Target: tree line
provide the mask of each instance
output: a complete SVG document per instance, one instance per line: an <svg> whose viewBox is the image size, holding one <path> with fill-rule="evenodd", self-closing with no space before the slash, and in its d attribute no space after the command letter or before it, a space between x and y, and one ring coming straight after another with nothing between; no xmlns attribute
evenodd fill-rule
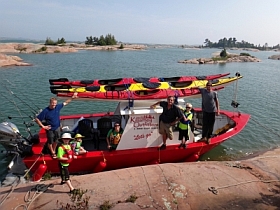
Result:
<svg viewBox="0 0 280 210"><path fill-rule="evenodd" d="M280 48L279 44L275 46L269 47L267 43L265 43L262 47L259 43L259 45L255 45L246 41L243 40L239 42L235 37L230 37L228 40L225 36L225 38L221 39L217 42L212 42L208 39L209 38L205 39L204 44L202 47L216 48L230 48L234 47L239 48L252 48L260 50L265 50L278 49Z"/></svg>
<svg viewBox="0 0 280 210"><path fill-rule="evenodd" d="M60 40L58 37L58 40L56 42L54 41L49 37L47 37L45 43L45 45L62 45L66 44L66 42L64 38L62 37Z"/></svg>
<svg viewBox="0 0 280 210"><path fill-rule="evenodd" d="M94 37L92 36L86 37L86 39L85 44L88 45L97 45L101 46L108 45L115 45L117 44L117 40L115 39L114 35L108 34L104 37L102 34L98 39L98 37Z"/></svg>
<svg viewBox="0 0 280 210"><path fill-rule="evenodd" d="M117 44L117 40L115 39L114 35L108 34L104 37L102 34L98 39L98 37L94 37L92 36L86 37L85 45L97 45L101 46L110 45L115 45ZM62 45L66 44L66 40L63 38L56 40L58 41L54 41L49 37L47 37L45 43L45 45Z"/></svg>

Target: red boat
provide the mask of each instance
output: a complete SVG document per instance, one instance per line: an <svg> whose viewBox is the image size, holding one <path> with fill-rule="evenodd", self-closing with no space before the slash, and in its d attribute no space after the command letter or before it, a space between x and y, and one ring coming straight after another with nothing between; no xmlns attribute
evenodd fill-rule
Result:
<svg viewBox="0 0 280 210"><path fill-rule="evenodd" d="M154 82L180 82L184 81L205 80L211 80L219 78L224 77L230 74L231 73L223 73L225 74L221 74L202 76L190 76L170 77L160 77L162 78L157 77L147 78L123 78L109 79L97 80L99 79L93 80L79 80L73 81L69 80L66 78L53 79L49 79L49 83L52 85L64 85L79 86L83 87L90 86L111 85L116 85L131 84L135 83Z"/></svg>
<svg viewBox="0 0 280 210"><path fill-rule="evenodd" d="M200 156L237 134L245 127L250 117L250 115L234 111L221 111L219 116L216 116L213 135L209 144L196 141L201 138L202 116L202 111L199 109L194 109L194 129L190 134L190 139L187 143L187 149L179 149L178 132L175 128L173 141L167 139L167 148L159 152L158 148L162 143L162 139L158 132L159 116L162 111L160 107L154 109L150 109L151 101L135 101L134 106L129 108L128 102L120 102L114 113L95 113L62 116L61 121L64 132L78 132L85 136L83 141L83 145L89 152L83 155L79 155L78 158L73 160L69 167L70 173L85 173L98 172L123 168L153 164L177 162L188 162L197 161ZM46 171L56 174L59 174L58 161L53 160L49 154L42 154L45 144L47 140L45 131L43 128L39 133L39 142L32 145L32 155L23 159L26 166L34 172L44 166ZM115 122L119 123L124 131L116 151L108 151L106 141L104 138ZM86 130L84 124L88 125ZM235 108L237 104L233 104Z"/></svg>

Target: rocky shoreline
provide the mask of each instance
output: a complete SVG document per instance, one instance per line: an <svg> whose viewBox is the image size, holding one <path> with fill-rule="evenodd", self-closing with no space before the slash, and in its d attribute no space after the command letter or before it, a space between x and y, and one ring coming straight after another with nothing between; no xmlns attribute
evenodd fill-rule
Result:
<svg viewBox="0 0 280 210"><path fill-rule="evenodd" d="M32 64L27 63L22 60L19 56L11 55L7 55L5 54L28 53L37 53L41 54L52 53L74 53L80 50L102 50L106 51L127 50L143 50L147 49L148 45L127 44L123 44L123 48L120 48L120 45L100 46L90 46L83 44L75 43L71 43L60 46L45 46L44 44L24 43L0 43L0 67L13 66L31 66ZM230 53L227 59L223 60L217 59L219 56L219 52L214 53L212 58L196 58L181 60L178 61L178 63L189 64L217 64L235 62L261 62L261 60L253 56L247 56ZM273 55L267 58L269 59L280 60L280 55Z"/></svg>
<svg viewBox="0 0 280 210"><path fill-rule="evenodd" d="M78 51L79 50L105 50L109 51L122 50L142 50L146 49L147 45L137 45L123 44L123 48L120 49L120 45L100 46L88 46L84 44L82 44L72 43L61 46L45 46L44 44L24 43L0 43L0 67L11 66L29 66L33 64L31 64L23 62L21 58L19 56L15 56L7 55L5 54L26 53L38 53L42 54L51 53L74 53Z"/></svg>
<svg viewBox="0 0 280 210"><path fill-rule="evenodd" d="M71 176L72 186L88 191L84 195L89 197L87 205L89 209L101 209L102 204L105 209L115 210L166 209L184 209L188 210L215 209L236 209L240 210L255 209L261 209L272 210L279 209L280 203L280 177L279 173L280 167L279 163L280 153L280 148L271 150L255 155L249 159L237 161L211 161L187 163L176 163L160 164L130 168L84 175ZM28 206L32 209L40 209L44 210L55 209L60 209L67 204L72 205L71 198L68 193L69 189L66 185L60 185L60 178L54 178L39 183L48 186L53 185L31 202L25 202L25 196L33 188L39 184L37 182L21 184L11 187L4 187L0 188L0 193L5 199L1 200L0 209L14 209L20 204Z"/></svg>

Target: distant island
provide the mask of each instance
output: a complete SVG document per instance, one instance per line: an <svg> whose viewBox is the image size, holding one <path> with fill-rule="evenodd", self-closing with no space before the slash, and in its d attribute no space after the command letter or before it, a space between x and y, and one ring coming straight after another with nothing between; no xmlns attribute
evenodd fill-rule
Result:
<svg viewBox="0 0 280 210"><path fill-rule="evenodd" d="M123 50L144 50L150 47L158 48L165 46L171 46L176 47L173 45L164 45L156 44L152 45L144 44L127 44L117 41L113 35L109 34L105 36L101 35L100 37L91 36L87 36L85 42L68 42L63 38L58 38L56 42L49 37L44 41L29 40L30 42L17 39L8 43L5 39L0 38L0 67L9 66L27 66L33 64L25 63L19 56L5 55L8 53L38 53L42 54L51 53L71 53L76 52L79 50L104 50L108 51ZM247 53L234 54L226 52L226 49L237 50L255 51L264 50L271 50L276 51L280 50L280 45L269 47L267 43L262 46L253 44L243 40L239 43L236 38L224 38L216 42L212 42L208 39L205 38L204 45L198 46L193 46L181 45L182 48L192 49L213 48L221 48L225 50L227 56L221 57L218 52L217 54L210 58L199 58L187 59L178 61L179 63L202 64L209 64L233 62L260 62L261 60ZM268 58L271 59L280 60L280 55L273 55ZM180 48L180 45L176 46Z"/></svg>
<svg viewBox="0 0 280 210"><path fill-rule="evenodd" d="M8 53L37 53L41 54L52 53L71 53L76 52L79 50L104 50L108 51L123 50L143 50L147 48L147 45L126 44L122 44L122 48L120 48L120 44L115 45L95 46L91 46L84 44L73 43L61 45L47 45L43 44L25 43L0 43L0 67L9 66L29 66L33 64L23 62L21 58L18 56L5 55Z"/></svg>
<svg viewBox="0 0 280 210"><path fill-rule="evenodd" d="M261 62L261 60L253 56L252 56L248 53L239 53L241 54L229 53L225 50L227 49L223 49L220 53L218 52L213 54L211 58L195 58L182 60L178 61L178 63L191 64L216 64L220 63L239 62Z"/></svg>
<svg viewBox="0 0 280 210"><path fill-rule="evenodd" d="M269 50L269 51L273 50L277 51L280 50L280 44L278 44L274 46L268 46L268 43L265 43L265 44L261 46L260 44L256 45L243 40L241 42L239 41L234 37L232 38L231 36L228 40L225 36L224 38L218 40L218 42L211 42L208 38L204 40L204 45L200 46L202 48L242 48L247 48L260 50L264 51L265 50Z"/></svg>

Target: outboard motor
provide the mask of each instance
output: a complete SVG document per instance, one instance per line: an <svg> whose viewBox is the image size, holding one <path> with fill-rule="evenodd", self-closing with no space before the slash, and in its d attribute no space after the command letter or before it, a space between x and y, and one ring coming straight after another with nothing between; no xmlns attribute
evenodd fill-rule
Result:
<svg viewBox="0 0 280 210"><path fill-rule="evenodd" d="M4 122L0 123L0 140L5 141L5 140L10 141L12 140L10 139L19 139L21 138L19 134L19 131L16 125L10 122Z"/></svg>
<svg viewBox="0 0 280 210"><path fill-rule="evenodd" d="M3 122L1 123L0 124L0 142L8 152L14 152L18 153L21 157L30 156L32 155L32 144L35 144L39 142L39 136L37 135L32 136L30 140L24 137L20 134L19 130L16 125L11 122Z"/></svg>

